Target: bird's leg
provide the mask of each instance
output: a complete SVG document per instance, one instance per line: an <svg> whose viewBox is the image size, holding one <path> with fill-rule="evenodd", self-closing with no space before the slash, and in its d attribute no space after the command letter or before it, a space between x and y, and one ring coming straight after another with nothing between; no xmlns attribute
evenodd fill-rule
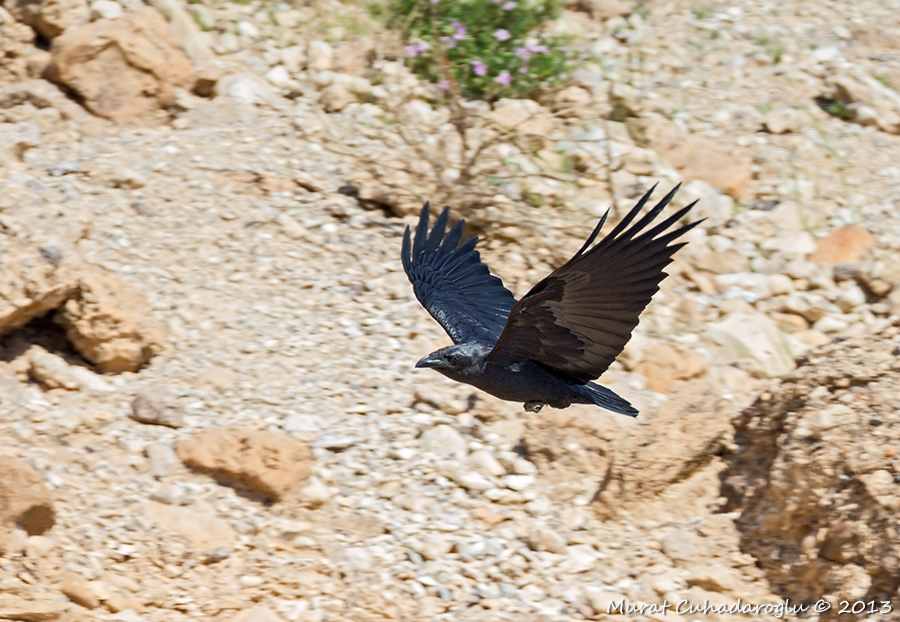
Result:
<svg viewBox="0 0 900 622"><path fill-rule="evenodd" d="M528 401L523 405L525 411L536 413L540 412L542 408L547 404L539 401Z"/></svg>

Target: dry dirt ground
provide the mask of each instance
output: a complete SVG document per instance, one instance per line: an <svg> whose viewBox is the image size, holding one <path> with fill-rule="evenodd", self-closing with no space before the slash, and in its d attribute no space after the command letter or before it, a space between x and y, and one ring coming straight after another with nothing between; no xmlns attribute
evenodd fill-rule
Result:
<svg viewBox="0 0 900 622"><path fill-rule="evenodd" d="M399 262L400 238L415 206L442 188L402 131L454 137L432 105L393 106L391 96L416 99L416 85L384 59L347 68L353 38L326 45L296 24L316 11L277 4L274 21L256 4L191 5L213 24L200 53L172 35L213 89L167 92L135 104L141 119L99 120L38 76L50 59L28 39L58 22L62 3L45 2L43 22L13 3L0 16L7 46L0 100L0 321L0 619L247 622L367 620L774 620L784 602L835 607L805 619L900 619L880 602L899 602L897 352L900 149L900 22L896 2L647 2L635 7L595 2L593 15L571 11L556 26L586 40L601 59L554 102L497 104L511 116L527 109L541 124L496 151L512 176L482 208L452 204L485 234L483 257L519 295L577 248L607 205L627 206L656 181L687 180L682 202L697 196L707 223L690 238L627 351L603 380L643 410L636 421L585 406L531 415L412 365L449 339L417 303ZM64 30L67 38L109 12L152 9L100 0ZM739 601L769 612L677 614L675 604L731 605ZM69 89L106 118L102 89L91 91L74 71ZM609 605L624 600L633 606L671 604L670 610L608 617ZM497 117L483 109L472 136L496 136ZM866 614L836 616L842 600L866 602ZM173 25L186 8L155 2ZM354 95L378 71L384 90Z"/></svg>

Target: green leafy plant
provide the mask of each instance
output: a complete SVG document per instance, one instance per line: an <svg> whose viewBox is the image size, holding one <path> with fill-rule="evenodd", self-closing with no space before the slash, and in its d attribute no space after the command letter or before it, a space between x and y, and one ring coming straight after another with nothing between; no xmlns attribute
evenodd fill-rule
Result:
<svg viewBox="0 0 900 622"><path fill-rule="evenodd" d="M540 26L559 16L561 9L560 0L389 0L386 9L388 26L400 30L405 44L404 54L412 70L441 89L466 98L491 100L501 97L529 97L537 91L559 84L580 58L578 53L567 46L568 41L562 37L540 35Z"/></svg>
<svg viewBox="0 0 900 622"><path fill-rule="evenodd" d="M845 120L852 118L850 112L845 102L837 100L829 103L825 109L829 115Z"/></svg>

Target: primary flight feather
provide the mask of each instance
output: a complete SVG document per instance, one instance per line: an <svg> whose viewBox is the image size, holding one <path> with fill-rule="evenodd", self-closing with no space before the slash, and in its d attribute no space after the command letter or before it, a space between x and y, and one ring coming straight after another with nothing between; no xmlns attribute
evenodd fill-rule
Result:
<svg viewBox="0 0 900 622"><path fill-rule="evenodd" d="M653 189L599 242L592 246L609 214L605 214L580 250L568 261L537 284L519 302L480 259L475 238L462 242L463 220L446 233L449 211L445 207L429 233L429 203L424 204L414 236L408 226L403 239L402 262L418 300L454 341L454 345L442 348L418 361L416 367L430 367L452 379L466 383L502 399L523 402L526 410L537 412L546 405L561 409L573 404L593 404L620 414L635 416L639 413L630 403L606 388L590 381L599 377L623 350L643 311L667 274L663 270L672 260L672 255L687 242L671 243L702 221L672 228L697 202L691 204L656 224L655 219L678 191L678 185L636 222Z"/></svg>

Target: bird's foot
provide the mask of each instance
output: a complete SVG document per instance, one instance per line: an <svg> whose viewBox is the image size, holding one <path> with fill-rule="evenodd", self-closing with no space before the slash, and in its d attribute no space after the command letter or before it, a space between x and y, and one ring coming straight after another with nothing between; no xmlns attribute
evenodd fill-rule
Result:
<svg viewBox="0 0 900 622"><path fill-rule="evenodd" d="M543 407L546 406L546 403L538 401L528 401L523 405L525 411L536 413L540 412Z"/></svg>

